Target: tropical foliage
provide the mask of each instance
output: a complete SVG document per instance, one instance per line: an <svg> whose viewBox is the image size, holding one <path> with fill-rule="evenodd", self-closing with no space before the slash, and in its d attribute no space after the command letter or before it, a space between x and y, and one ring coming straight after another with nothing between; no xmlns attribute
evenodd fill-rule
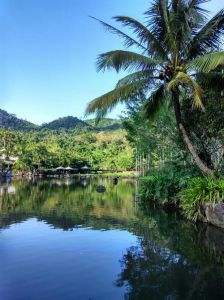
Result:
<svg viewBox="0 0 224 300"><path fill-rule="evenodd" d="M20 130L33 130L37 128L38 127L34 124L25 120L20 119L15 116L14 114L10 114L7 112L1 109L0 110L0 128L5 129L11 130L15 129Z"/></svg>
<svg viewBox="0 0 224 300"><path fill-rule="evenodd" d="M147 199L157 204L167 204L172 202L175 206L178 206L180 197L179 198L178 193L186 187L188 182L191 178L195 176L199 176L199 172L195 168L194 166L183 167L183 165L179 162L171 162L161 166L153 169L149 171L147 175L144 179L141 185L141 191L144 196Z"/></svg>
<svg viewBox="0 0 224 300"><path fill-rule="evenodd" d="M213 171L199 156L185 128L187 122L182 117L182 105L181 94L186 93L190 106L188 114L194 109L206 109L203 100L204 94L201 86L197 81L198 75L206 86L209 77L223 78L223 73L217 70L224 62L224 52L220 50L224 28L224 9L217 13L212 19L208 20L206 11L200 5L207 1L201 0L154 0L145 14L147 22L143 24L128 16L117 16L113 18L120 24L131 30L133 36L105 22L98 20L107 30L120 36L124 41L126 48L134 47L140 51L118 50L110 51L99 55L97 62L97 70L102 71L114 69L118 72L122 70L127 71L129 74L118 82L115 89L91 101L86 110L87 114L95 113L98 119L102 117L120 102L133 101L141 92L146 95L144 110L149 118L153 118L159 115L160 110L166 105L174 111L178 130L192 157L199 169L205 174L213 176Z"/></svg>
<svg viewBox="0 0 224 300"><path fill-rule="evenodd" d="M80 166L85 163L89 164L92 168L101 169L126 170L132 169L134 166L134 156L132 147L129 144L126 138L123 130L111 131L102 131L98 132L89 131L85 133L77 134L76 129L74 132L70 131L51 131L47 130L38 132L25 132L0 130L0 149L4 149L4 154L7 156L17 156L20 158L13 167L19 170L32 170L36 164L40 165L42 168L47 169L60 166Z"/></svg>
<svg viewBox="0 0 224 300"><path fill-rule="evenodd" d="M215 180L210 177L200 178L195 178L190 181L186 189L182 190L180 194L181 198L181 206L187 218L194 221L202 220L204 212L203 205L207 203L214 205L224 200L224 179Z"/></svg>

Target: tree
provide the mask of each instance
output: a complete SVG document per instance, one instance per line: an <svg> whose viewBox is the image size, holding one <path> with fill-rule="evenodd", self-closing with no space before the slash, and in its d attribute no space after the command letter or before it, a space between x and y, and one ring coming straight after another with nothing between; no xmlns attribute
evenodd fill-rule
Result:
<svg viewBox="0 0 224 300"><path fill-rule="evenodd" d="M183 98L182 104L183 112L182 117L186 124L186 129L189 134L200 157L212 168L217 172L223 173L224 161L224 147L223 149L224 141L224 98L222 95L221 91L215 91L213 82L212 89L204 88L204 92L205 96L204 102L206 109L204 112L199 110L195 110L190 114L187 113L189 109L189 101ZM220 90L224 85L224 78L221 86L220 84Z"/></svg>
<svg viewBox="0 0 224 300"><path fill-rule="evenodd" d="M150 154L150 165L151 167L162 163L163 164L165 160L170 160L174 159L183 161L183 155L187 156L183 142L178 134L177 130L175 126L175 119L173 113L169 109L169 107L164 107L164 110L160 112L160 118L153 121L147 120L143 121L145 118L145 114L142 106L145 100L145 97L141 97L138 101L127 103L127 107L125 111L125 118L123 118L123 126L126 131L127 138L130 143L136 150L136 154L141 155ZM186 161L184 159L184 164Z"/></svg>
<svg viewBox="0 0 224 300"><path fill-rule="evenodd" d="M133 72L117 82L115 89L91 101L86 110L86 114L95 113L98 119L104 116L120 102L133 101L138 94L142 92L148 96L144 105L145 111L149 118L157 117L162 107L170 101L174 112L178 130L197 166L203 174L213 176L214 171L200 158L186 130L182 117L181 92L186 91L192 108L204 110L203 99L203 91L195 78L200 74L201 78L208 81L217 67L224 64L224 51L219 51L224 30L224 8L208 21L206 16L207 12L199 6L208 0L154 0L150 8L145 14L147 18L147 24L145 25L128 16L115 16L115 20L133 31L134 37L100 20L96 19L108 30L124 39L125 46L138 48L141 52L136 52L125 50L116 50L100 54L97 62L98 70L114 69L118 72L122 70ZM216 72L217 77L223 77L222 72Z"/></svg>

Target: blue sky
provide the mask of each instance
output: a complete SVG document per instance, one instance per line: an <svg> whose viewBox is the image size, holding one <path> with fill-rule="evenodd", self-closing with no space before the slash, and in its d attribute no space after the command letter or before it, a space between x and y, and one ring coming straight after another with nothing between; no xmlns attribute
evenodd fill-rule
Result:
<svg viewBox="0 0 224 300"><path fill-rule="evenodd" d="M90 15L97 17L113 24L110 19L113 15L128 15L143 21L142 13L150 6L150 0L14 0L0 0L0 7L0 107L20 117L38 124L50 121L56 118L71 115L83 118L83 114L88 102L98 96L112 89L122 74L117 74L113 72L97 73L95 66L96 57L100 53L115 49L122 49L122 42L114 35L107 33L99 24L88 17ZM205 6L214 13L223 7L222 0L213 0ZM122 108L118 107L111 115L115 117L119 115Z"/></svg>

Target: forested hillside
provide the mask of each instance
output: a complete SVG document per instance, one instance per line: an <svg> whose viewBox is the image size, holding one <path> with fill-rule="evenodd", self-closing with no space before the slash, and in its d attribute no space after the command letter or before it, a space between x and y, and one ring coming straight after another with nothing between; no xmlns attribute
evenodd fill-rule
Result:
<svg viewBox="0 0 224 300"><path fill-rule="evenodd" d="M22 119L17 118L16 115L12 114L10 114L7 112L1 109L0 110L0 128L2 128L10 130L36 130L38 126L32 123Z"/></svg>
<svg viewBox="0 0 224 300"><path fill-rule="evenodd" d="M76 117L71 116L67 116L67 117L60 118L51 122L42 124L39 128L39 130L43 129L54 130L58 130L62 129L64 130L81 129L85 128L87 129L91 129L91 126L85 122L81 120Z"/></svg>
<svg viewBox="0 0 224 300"><path fill-rule="evenodd" d="M14 168L26 170L32 169L35 164L39 164L43 168L49 168L56 167L60 165L67 166L72 166L81 165L86 163L95 168L99 168L119 170L127 170L134 167L134 159L133 150L125 136L125 132L122 128L122 123L120 120L108 119L102 119L98 125L94 119L83 121L75 117L70 116L58 119L51 122L39 126L20 119L13 115L1 110L0 129L0 150L4 149L5 156L17 156L19 159Z"/></svg>
<svg viewBox="0 0 224 300"><path fill-rule="evenodd" d="M125 136L125 132L121 130L117 131L103 132L88 132L77 135L77 134L70 132L41 131L31 132L9 131L0 129L0 149L4 149L5 154L8 156L17 156L20 158L14 166L14 168L25 170L29 170L33 168L34 164L38 164L43 168L47 168L47 169L59 166L74 166L87 164L94 168L99 168L119 170L127 170L134 167L134 154L133 149L129 144Z"/></svg>
<svg viewBox="0 0 224 300"><path fill-rule="evenodd" d="M121 129L123 128L122 121L117 119L105 118L104 118L98 123L96 123L96 119L92 119L86 120L86 124L87 123L93 127L94 127L95 130L100 131L111 131Z"/></svg>
<svg viewBox="0 0 224 300"><path fill-rule="evenodd" d="M19 118L15 115L0 109L0 128L8 130L31 131L31 130L36 131L48 130L59 131L72 131L77 133L77 134L85 132L90 130L101 131L113 131L122 128L122 121L120 120L107 118L103 119L98 123L93 119L83 121L76 117L70 116L62 117L47 123L44 123L40 125L37 125L25 120Z"/></svg>

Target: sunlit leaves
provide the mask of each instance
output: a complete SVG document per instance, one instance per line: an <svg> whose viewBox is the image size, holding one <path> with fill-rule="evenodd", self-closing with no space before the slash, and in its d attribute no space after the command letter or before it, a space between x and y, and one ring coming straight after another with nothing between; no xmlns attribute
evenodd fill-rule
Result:
<svg viewBox="0 0 224 300"><path fill-rule="evenodd" d="M195 59L191 61L187 64L187 68L191 70L195 70L198 72L202 72L207 73L212 71L216 69L218 66L223 65L224 65L224 51L220 52L213 52Z"/></svg>
<svg viewBox="0 0 224 300"><path fill-rule="evenodd" d="M184 86L193 88L192 89L192 94L191 94L193 101L193 105L198 108L204 108L203 104L202 103L202 99L203 91L201 87L200 87L198 83L185 73L181 72L179 72L172 81L170 81L168 85L168 89L171 90L177 87L178 87L179 84L182 84Z"/></svg>

